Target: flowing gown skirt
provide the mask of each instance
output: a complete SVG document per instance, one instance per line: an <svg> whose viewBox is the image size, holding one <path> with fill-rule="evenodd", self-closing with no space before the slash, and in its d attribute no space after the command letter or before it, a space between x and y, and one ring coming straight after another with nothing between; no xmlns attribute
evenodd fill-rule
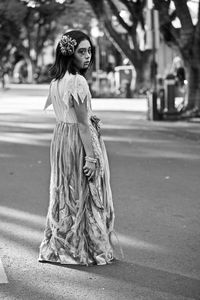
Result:
<svg viewBox="0 0 200 300"><path fill-rule="evenodd" d="M82 264L84 265L95 264L99 265L109 263L113 260L113 251L110 240L110 235L113 230L114 215L110 182L109 168L106 151L103 140L99 136L99 141L103 156L104 164L104 172L101 177L97 171L95 180L90 184L83 172L83 167L85 163L85 154L82 142L79 133L78 124L74 123L70 123L58 122L54 130L51 146L50 155L51 169L49 206L44 234L44 238L40 246L39 261L44 261L55 262L63 264Z"/></svg>

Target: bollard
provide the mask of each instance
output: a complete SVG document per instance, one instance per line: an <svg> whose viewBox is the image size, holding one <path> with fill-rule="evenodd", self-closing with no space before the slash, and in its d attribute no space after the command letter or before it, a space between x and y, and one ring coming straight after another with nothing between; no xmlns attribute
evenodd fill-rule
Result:
<svg viewBox="0 0 200 300"><path fill-rule="evenodd" d="M172 74L168 74L165 79L165 107L164 112L170 114L176 112L175 105L175 76Z"/></svg>
<svg viewBox="0 0 200 300"><path fill-rule="evenodd" d="M159 76L157 85L158 97L158 110L161 117L162 119L162 115L165 108L165 93L164 84L164 80L161 76L160 78Z"/></svg>
<svg viewBox="0 0 200 300"><path fill-rule="evenodd" d="M159 113L158 114L157 103L157 92L155 91L151 92L149 92L147 96L148 103L147 118L149 120L159 120L161 119Z"/></svg>

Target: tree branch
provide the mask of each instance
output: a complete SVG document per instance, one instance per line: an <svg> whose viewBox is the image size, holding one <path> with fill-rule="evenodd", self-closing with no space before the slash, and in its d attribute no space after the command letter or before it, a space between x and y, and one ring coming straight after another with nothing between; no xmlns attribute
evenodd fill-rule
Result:
<svg viewBox="0 0 200 300"><path fill-rule="evenodd" d="M120 0L121 3L125 5L123 6L127 6L126 7L130 13L132 9L132 7L131 2L126 0Z"/></svg>
<svg viewBox="0 0 200 300"><path fill-rule="evenodd" d="M48 26L48 28L46 28L44 35L40 37L40 40L38 46L38 53L41 54L39 53L43 50L44 46L44 43L47 39L51 33L52 32L51 25L50 23Z"/></svg>
<svg viewBox="0 0 200 300"><path fill-rule="evenodd" d="M121 49L121 50L125 55L131 62L135 67L137 64L137 62L136 55L134 55L135 51L134 50L130 50L130 48L127 44L121 37L113 28L110 21L106 20L105 23L105 29L109 35L109 38L114 41L114 45L117 49L117 50Z"/></svg>
<svg viewBox="0 0 200 300"><path fill-rule="evenodd" d="M185 0L174 0L174 2L176 9L176 13L181 23L180 38L179 45L180 43L180 48L183 52L187 47L188 49L188 44L190 44L193 42L194 34L194 28L188 6L187 5L187 1Z"/></svg>
<svg viewBox="0 0 200 300"><path fill-rule="evenodd" d="M154 0L154 5L155 9L159 11L160 26L160 30L163 36L166 43L170 46L175 46L179 48L180 47L179 43L180 37L179 31L172 26L171 22L173 19L175 15L175 12L171 12L173 13L170 16L169 11L170 0L164 1L166 0Z"/></svg>
<svg viewBox="0 0 200 300"><path fill-rule="evenodd" d="M41 34L40 35L42 25L40 21L41 15L37 23L37 28L36 32L35 45L36 57L36 61L38 60L38 56L40 51L39 50L39 46L40 42Z"/></svg>
<svg viewBox="0 0 200 300"><path fill-rule="evenodd" d="M198 21L196 25L195 32L195 40L198 39L200 39L200 2L199 0L198 14Z"/></svg>
<svg viewBox="0 0 200 300"><path fill-rule="evenodd" d="M128 32L127 32L129 37L131 38L134 46L134 57L136 61L137 61L141 59L141 54L139 48L137 37L136 29L137 27L137 23L135 22L130 28ZM113 32L115 31L115 35L114 35L116 40L120 41L119 46L120 44L120 46L122 50L121 44L126 45L126 48L128 48L130 52L130 54L127 54L130 60L132 61L133 52L133 49L130 49L129 41L124 41L121 37L121 35L116 32L112 25L110 21L109 24L110 24L109 28L109 32L112 32L112 37L114 33ZM109 17L108 11L105 8L104 19L107 23L108 22L110 18ZM125 53L128 52L124 49L123 48L123 52ZM126 52L124 52L125 50Z"/></svg>
<svg viewBox="0 0 200 300"><path fill-rule="evenodd" d="M180 20L182 29L188 31L188 30L193 31L193 26L192 19L190 14L189 9L187 5L187 1L185 0L174 0L174 2L176 9L176 13L177 15Z"/></svg>
<svg viewBox="0 0 200 300"><path fill-rule="evenodd" d="M107 0L107 2L109 5L109 6L113 13L117 18L119 22L122 26L123 27L129 32L131 28L123 19L120 15L120 14L117 8L112 1L113 0Z"/></svg>
<svg viewBox="0 0 200 300"><path fill-rule="evenodd" d="M140 5L141 5L140 10L139 16L139 20L144 31L145 28L145 24L144 15L143 16L144 9L146 6L146 0L143 0Z"/></svg>
<svg viewBox="0 0 200 300"><path fill-rule="evenodd" d="M102 15L103 17L104 11L104 1L102 0L84 0L89 3L93 10L97 18L97 19L101 20Z"/></svg>

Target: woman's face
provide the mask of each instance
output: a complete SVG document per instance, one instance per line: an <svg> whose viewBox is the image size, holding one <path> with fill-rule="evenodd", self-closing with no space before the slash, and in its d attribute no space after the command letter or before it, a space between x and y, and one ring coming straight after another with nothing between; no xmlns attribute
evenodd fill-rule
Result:
<svg viewBox="0 0 200 300"><path fill-rule="evenodd" d="M89 41L88 40L84 40L80 42L80 43L76 49L74 55L74 63L77 69L79 70L83 69L87 69L90 63L92 54L91 51L91 45Z"/></svg>

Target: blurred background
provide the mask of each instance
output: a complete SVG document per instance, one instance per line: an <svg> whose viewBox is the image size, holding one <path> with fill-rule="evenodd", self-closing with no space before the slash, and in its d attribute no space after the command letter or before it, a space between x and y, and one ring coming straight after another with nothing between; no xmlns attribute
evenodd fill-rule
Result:
<svg viewBox="0 0 200 300"><path fill-rule="evenodd" d="M0 0L0 77L2 90L8 88L10 84L47 84L50 80L48 73L49 68L53 61L55 52L55 47L59 39L65 31L74 28L83 30L91 36L96 49L96 56L95 63L87 76L93 97L116 98L148 97L150 106L160 114L169 113L187 113L191 115L199 115L200 99L200 85L199 81L200 71L200 41L199 0L172 1L160 0L49 0Z"/></svg>
<svg viewBox="0 0 200 300"><path fill-rule="evenodd" d="M59 300L111 300L115 299L126 300L134 299L163 300L189 300L200 299L200 217L200 184L200 44L200 19L199 0L29 0L0 0L0 170L0 276L0 299L10 300L17 299L33 300L38 299ZM116 255L119 259L117 263L103 268L61 267L37 263L38 248L42 238L49 198L49 177L50 173L49 152L53 129L55 128L55 116L52 109L44 113L42 109L46 101L50 80L48 71L54 59L56 45L63 33L72 28L83 30L92 38L96 51L95 61L87 77L93 97L92 106L94 112L102 121L102 136L105 141L111 170L111 183L116 214L115 229L126 258L121 259L120 249L116 240Z"/></svg>

